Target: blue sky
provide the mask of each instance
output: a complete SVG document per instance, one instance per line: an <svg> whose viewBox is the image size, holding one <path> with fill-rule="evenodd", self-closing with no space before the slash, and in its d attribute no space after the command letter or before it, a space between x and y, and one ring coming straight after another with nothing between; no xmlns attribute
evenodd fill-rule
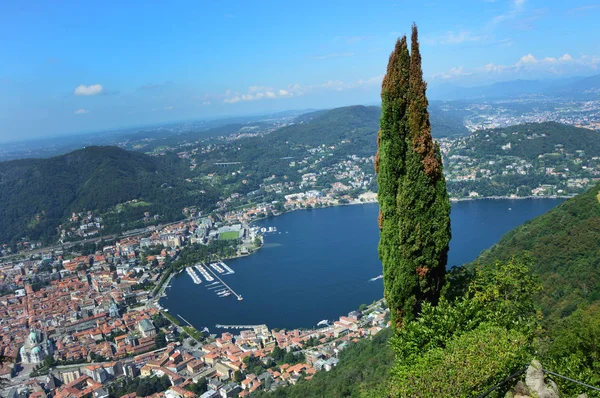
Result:
<svg viewBox="0 0 600 398"><path fill-rule="evenodd" d="M447 83L469 86L519 78L536 79L600 74L600 3L596 1L516 0L428 1L255 1L142 1L4 2L0 10L0 141L177 121L295 109L330 107L378 101L381 80L396 37L409 32L413 21L419 25L425 77L431 86Z"/></svg>

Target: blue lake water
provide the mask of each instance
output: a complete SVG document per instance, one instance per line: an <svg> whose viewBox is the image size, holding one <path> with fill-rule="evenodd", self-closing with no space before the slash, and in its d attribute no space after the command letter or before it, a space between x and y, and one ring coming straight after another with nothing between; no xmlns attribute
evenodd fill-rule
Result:
<svg viewBox="0 0 600 398"><path fill-rule="evenodd" d="M363 304L379 299L383 296L383 280L368 281L382 273L377 251L379 236L377 225L378 206L373 204L298 211L258 222L257 226L276 227L278 232L265 235L265 246L251 256L225 261L236 273L221 278L245 299L239 302L233 295L220 299L213 290L209 290L206 281L199 285L194 284L185 271L176 275L161 302L175 316L179 314L198 328L207 327L214 333L216 324L266 324L271 328L292 328L313 327L322 319L336 319ZM481 200L452 203L452 236L448 266L460 265L475 259L481 251L493 245L505 233L561 203L563 199L528 199L524 200Z"/></svg>

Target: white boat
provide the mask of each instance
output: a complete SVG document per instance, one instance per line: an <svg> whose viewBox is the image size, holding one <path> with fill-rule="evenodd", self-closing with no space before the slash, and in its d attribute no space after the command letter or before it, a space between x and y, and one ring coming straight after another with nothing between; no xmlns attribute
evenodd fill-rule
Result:
<svg viewBox="0 0 600 398"><path fill-rule="evenodd" d="M225 271L216 263L211 263L210 266L211 267L216 271L220 273L222 273Z"/></svg>
<svg viewBox="0 0 600 398"><path fill-rule="evenodd" d="M195 284L199 284L203 282L202 281L201 279L196 273L193 269L192 267L189 267L185 269L188 274L192 279Z"/></svg>
<svg viewBox="0 0 600 398"><path fill-rule="evenodd" d="M324 326L329 325L329 321L326 319L324 319L317 323L317 326Z"/></svg>
<svg viewBox="0 0 600 398"><path fill-rule="evenodd" d="M206 280L210 282L214 281L214 277L210 275L204 267L205 266L198 264L200 265L196 265L195 267L202 275Z"/></svg>
<svg viewBox="0 0 600 398"><path fill-rule="evenodd" d="M236 273L233 270L222 261L220 261L220 265L223 269L227 271L227 274L231 274Z"/></svg>

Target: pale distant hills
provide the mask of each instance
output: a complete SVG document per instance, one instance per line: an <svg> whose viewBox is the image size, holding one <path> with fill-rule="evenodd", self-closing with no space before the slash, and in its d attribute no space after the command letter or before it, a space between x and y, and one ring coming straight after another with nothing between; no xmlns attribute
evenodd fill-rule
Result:
<svg viewBox="0 0 600 398"><path fill-rule="evenodd" d="M428 95L431 99L442 100L463 100L503 98L529 96L540 96L569 98L581 100L587 100L600 99L600 74L588 77L578 77L553 80L515 80L495 83L490 85L486 85L469 87L465 87L449 84L444 84L436 86L430 86L428 90Z"/></svg>

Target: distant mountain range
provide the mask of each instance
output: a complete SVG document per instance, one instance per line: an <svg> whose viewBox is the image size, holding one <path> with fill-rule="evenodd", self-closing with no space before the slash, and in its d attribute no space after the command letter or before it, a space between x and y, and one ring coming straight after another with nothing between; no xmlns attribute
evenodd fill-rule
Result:
<svg viewBox="0 0 600 398"><path fill-rule="evenodd" d="M189 161L182 160L172 151L160 156L151 156L110 146L90 147L47 159L25 159L0 162L0 243L14 242L24 237L34 241L50 242L58 238L57 226L65 222L73 212L90 211L105 215L106 233L118 232L122 223L127 229L142 219L145 212L160 215L160 222L182 218L182 208L193 206L205 211L213 207L225 191L244 194L259 189L265 178L275 175L286 175L293 180L299 173L290 166L290 159L301 162L312 149L323 145L335 147L335 154L322 160L322 166L333 164L350 155L365 157L374 156L381 108L374 106L351 106L336 109L315 111L298 116L292 124L278 129L264 136L247 137L232 141L219 141L218 150L195 154L196 169L191 171ZM530 152L534 154L550 151L558 143L580 150L581 142L586 142L583 149L593 154L599 150L600 144L593 132L555 124L536 126L549 136L544 140L515 142L512 150L523 156ZM467 133L457 117L452 117L434 102L430 107L434 137ZM213 186L200 177L214 172L216 162L239 162L245 166L244 183L230 176L223 183L234 184L226 187L219 185ZM499 143L482 137L472 149L486 150L486 145L492 145L494 151L501 151ZM144 201L144 207L121 208L116 212L116 206L135 199ZM240 125L232 124L214 128L223 134L236 132ZM177 134L168 138L168 143L175 143L178 138L190 138L185 134ZM512 134L512 129L498 131L498 135Z"/></svg>
<svg viewBox="0 0 600 398"><path fill-rule="evenodd" d="M545 96L578 99L583 100L600 99L600 74L588 77L579 77L554 80L517 80L500 82L489 85L470 87L461 87L450 84L444 84L436 86L431 86L428 90L428 96L433 99L440 100L462 100L485 99L503 98L527 96Z"/></svg>

